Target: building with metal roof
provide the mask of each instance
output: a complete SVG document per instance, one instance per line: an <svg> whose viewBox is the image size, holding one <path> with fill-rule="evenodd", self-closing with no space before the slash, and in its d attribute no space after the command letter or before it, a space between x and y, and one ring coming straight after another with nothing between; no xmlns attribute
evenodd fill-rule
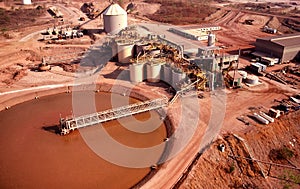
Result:
<svg viewBox="0 0 300 189"><path fill-rule="evenodd" d="M291 34L275 36L268 37L262 38L258 38L255 43L256 51L265 53L271 57L279 58L282 62L287 62L292 60L296 58L300 59L300 33L294 33L296 34Z"/></svg>

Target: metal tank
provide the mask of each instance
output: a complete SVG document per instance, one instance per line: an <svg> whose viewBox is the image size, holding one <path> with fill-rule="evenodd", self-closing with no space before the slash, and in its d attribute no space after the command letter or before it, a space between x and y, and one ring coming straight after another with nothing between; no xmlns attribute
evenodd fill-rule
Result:
<svg viewBox="0 0 300 189"><path fill-rule="evenodd" d="M186 73L182 72L182 70L178 69L174 69L172 72L172 85L174 88L178 88L179 84L185 80L186 78Z"/></svg>
<svg viewBox="0 0 300 189"><path fill-rule="evenodd" d="M118 62L123 63L129 63L131 58L132 58L134 45L132 44L128 44L118 43L117 46L118 54L117 52L118 56Z"/></svg>
<svg viewBox="0 0 300 189"><path fill-rule="evenodd" d="M208 36L208 46L214 46L215 44L215 37L216 39L215 35L210 33Z"/></svg>
<svg viewBox="0 0 300 189"><path fill-rule="evenodd" d="M144 64L132 64L129 66L130 74L130 81L135 84L138 83L142 82L144 78Z"/></svg>
<svg viewBox="0 0 300 189"><path fill-rule="evenodd" d="M172 68L170 64L166 64L164 65L163 66L163 77L162 77L164 81L170 85L172 85Z"/></svg>
<svg viewBox="0 0 300 189"><path fill-rule="evenodd" d="M127 12L116 3L112 3L103 13L104 25L104 29L106 33L116 34L119 30L124 28L127 27Z"/></svg>
<svg viewBox="0 0 300 189"><path fill-rule="evenodd" d="M161 75L160 77L161 69L161 64L155 63L147 63L146 67L147 73L147 81L150 82L155 83L160 81Z"/></svg>
<svg viewBox="0 0 300 189"><path fill-rule="evenodd" d="M259 84L258 83L258 77L253 75L248 75L246 81L246 83L253 85Z"/></svg>
<svg viewBox="0 0 300 189"><path fill-rule="evenodd" d="M31 5L32 4L31 0L22 0L22 4L27 5Z"/></svg>
<svg viewBox="0 0 300 189"><path fill-rule="evenodd" d="M110 46L112 50L112 58L117 57L118 53L118 49L117 44L115 41L112 41L110 45Z"/></svg>

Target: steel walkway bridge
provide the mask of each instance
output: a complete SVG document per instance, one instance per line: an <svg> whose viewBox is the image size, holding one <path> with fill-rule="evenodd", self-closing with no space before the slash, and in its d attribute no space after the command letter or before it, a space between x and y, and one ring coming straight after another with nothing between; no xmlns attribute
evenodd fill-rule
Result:
<svg viewBox="0 0 300 189"><path fill-rule="evenodd" d="M65 135L74 130L77 129L89 126L108 121L140 113L156 109L161 108L168 105L168 98L158 98L160 99L155 99L128 105L99 112L82 116L63 119L62 117L60 120L60 133L61 135Z"/></svg>

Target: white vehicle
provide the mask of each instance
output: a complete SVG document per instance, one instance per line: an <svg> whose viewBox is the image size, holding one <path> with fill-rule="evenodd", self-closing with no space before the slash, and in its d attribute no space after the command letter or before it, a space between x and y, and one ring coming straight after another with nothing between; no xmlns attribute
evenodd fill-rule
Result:
<svg viewBox="0 0 300 189"><path fill-rule="evenodd" d="M78 38L83 37L83 32L79 31L77 31L77 36Z"/></svg>
<svg viewBox="0 0 300 189"><path fill-rule="evenodd" d="M276 34L277 32L277 30L273 28L271 28L267 26L266 25L263 29L264 32L269 33Z"/></svg>
<svg viewBox="0 0 300 189"><path fill-rule="evenodd" d="M64 34L66 38L70 38L72 36L72 32L70 31L65 31L65 33Z"/></svg>
<svg viewBox="0 0 300 189"><path fill-rule="evenodd" d="M70 37L75 38L77 37L77 33L73 31L72 34L73 35Z"/></svg>

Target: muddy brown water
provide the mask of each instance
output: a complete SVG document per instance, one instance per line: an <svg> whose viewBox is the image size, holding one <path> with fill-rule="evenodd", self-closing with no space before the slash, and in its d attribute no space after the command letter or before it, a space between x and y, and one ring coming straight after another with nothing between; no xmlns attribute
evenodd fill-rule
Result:
<svg viewBox="0 0 300 189"><path fill-rule="evenodd" d="M80 188L129 188L137 183L150 172L150 168L128 168L116 165L104 160L93 152L85 143L79 131L75 131L66 136L60 136L54 133L53 126L57 125L60 115L65 116L70 114L72 109L72 94L58 94L56 95L43 97L39 99L26 102L14 106L7 110L0 112L0 178L0 188ZM156 129L148 133L138 133L128 130L121 125L118 120L101 124L111 136L121 143L134 147L144 147L153 146L161 143L166 136L166 130L164 122ZM110 100L112 95L108 93L98 93L95 95L97 110L99 111L111 108ZM159 120L159 115L154 112L154 116L148 112L133 116L139 120L147 120L147 127L153 127L152 122ZM117 95L113 98L118 98L122 102L128 101L128 97ZM128 121L131 125L139 124L129 118L121 118ZM159 159L164 149L161 149L161 151L154 155ZM100 125L96 125L84 129L94 129ZM129 99L130 103L137 102L133 99Z"/></svg>

